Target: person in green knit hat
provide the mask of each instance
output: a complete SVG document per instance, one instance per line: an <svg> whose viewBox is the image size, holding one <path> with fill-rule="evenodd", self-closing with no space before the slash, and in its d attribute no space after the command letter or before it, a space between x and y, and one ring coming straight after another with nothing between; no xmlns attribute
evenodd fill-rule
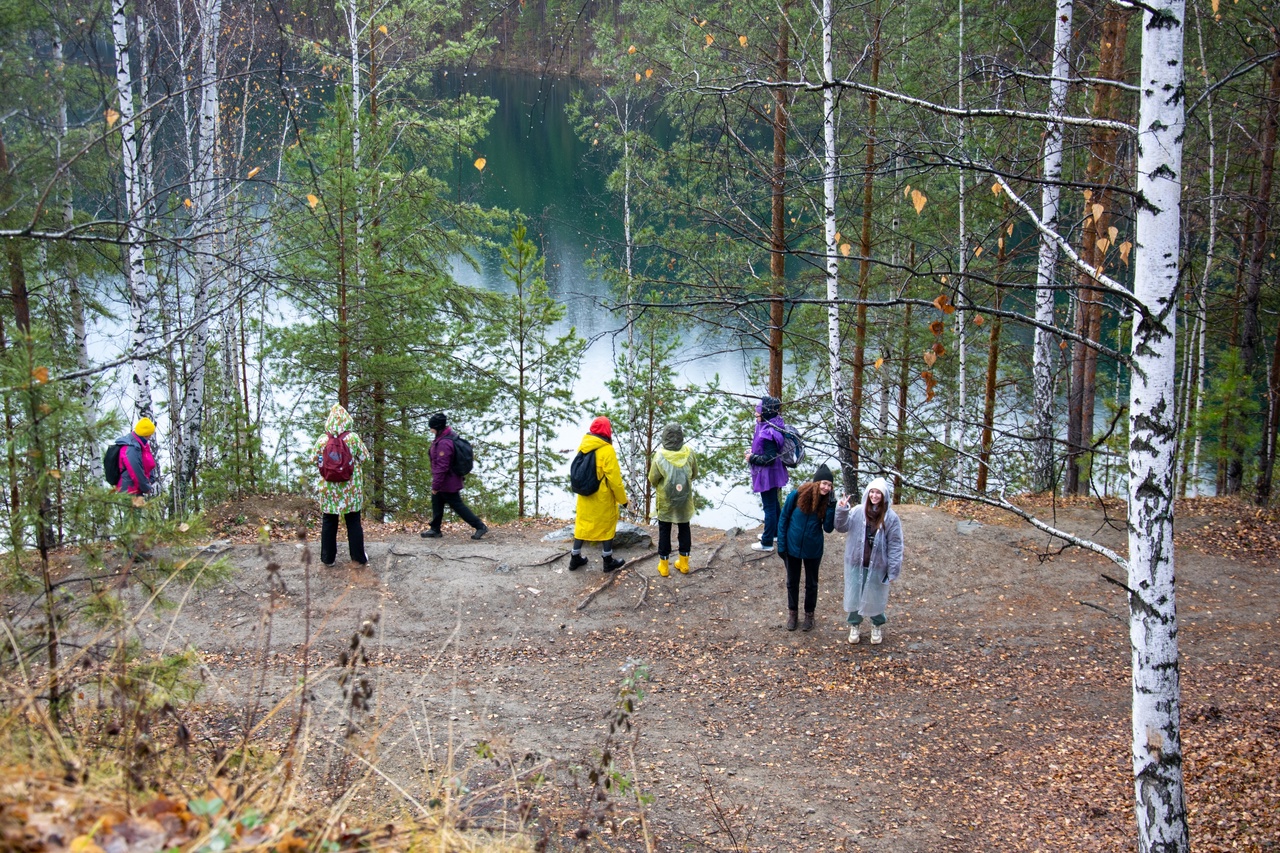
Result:
<svg viewBox="0 0 1280 853"><path fill-rule="evenodd" d="M661 447L653 455L648 472L648 481L654 487L659 534L659 554L658 573L664 577L669 576L672 524L677 526L678 548L676 567L682 574L688 574L691 549L691 520L696 508L696 502L692 485L698 474L696 456L685 443L682 427L679 423L672 422L665 425L661 434Z"/></svg>

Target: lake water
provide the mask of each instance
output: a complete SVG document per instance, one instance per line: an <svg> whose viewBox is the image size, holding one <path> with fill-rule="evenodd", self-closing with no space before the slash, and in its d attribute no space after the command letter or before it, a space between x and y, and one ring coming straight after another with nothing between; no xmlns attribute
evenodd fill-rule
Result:
<svg viewBox="0 0 1280 853"><path fill-rule="evenodd" d="M464 193L484 205L522 211L528 218L529 234L545 257L545 272L550 294L567 308L560 332L571 326L590 342L574 392L579 399L610 399L605 383L611 376L617 347L625 335L624 318L604 307L610 296L608 285L592 272L589 262L602 250L617 256L622 233L619 198L605 191L606 164L574 134L564 109L574 92L590 88L590 83L524 74L485 71L439 77L440 86L495 98L500 104L485 139L475 151L458 151L458 175ZM682 380L702 384L718 374L723 388L744 393L751 361L764 353L747 351L714 336L688 335L676 358ZM752 526L762 518L758 499L748 490L744 468L743 483L701 490L714 504L696 514L695 523L711 527ZM480 273L459 262L453 266L459 282L505 293L514 289L502 274L500 257L483 257ZM552 489L541 497L541 510L553 516L570 517L573 513L573 495ZM589 424L589 418L561 427L553 448L575 448ZM482 173L473 166L476 157L486 158ZM559 473L567 475L568 459Z"/></svg>

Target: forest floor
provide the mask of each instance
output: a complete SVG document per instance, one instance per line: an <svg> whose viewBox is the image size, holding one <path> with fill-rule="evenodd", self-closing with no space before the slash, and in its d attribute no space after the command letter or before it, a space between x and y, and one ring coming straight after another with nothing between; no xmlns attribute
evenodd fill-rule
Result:
<svg viewBox="0 0 1280 853"><path fill-rule="evenodd" d="M1120 569L1099 555L1065 546L1013 517L968 506L900 506L907 559L891 594L884 644L849 644L841 605L843 536L828 536L814 631L786 632L783 572L778 556L749 551L754 532L695 529L691 573L661 578L652 546L618 551L630 562L613 576L601 573L598 549L585 569L568 572L566 544L542 539L566 521L513 522L474 542L465 526L447 522L444 539L421 539L417 523L367 524L369 566L349 564L340 530L338 565L321 567L297 520L313 512L305 500L254 498L219 510L212 532L236 569L229 582L187 597L177 617L161 615L141 627L150 649L193 647L202 653L206 686L193 736L232 740L249 720L258 743L280 749L291 728L304 662L312 681L314 747L305 762L315 797L353 789L346 820L384 820L432 797L448 756L452 783L482 824L498 807L503 765L507 787L529 789L542 825L590 825L603 849L668 850L834 851L1133 850L1128 613ZM1183 750L1192 845L1199 850L1280 851L1280 603L1280 514L1216 498L1179 503L1176 539ZM1126 552L1123 504L1026 498L1027 505L1064 530ZM337 677L352 645L361 646L347 686L365 679L372 697L367 709L352 711ZM607 748L624 777L603 800L592 797L589 775ZM617 716L618 692L639 664L649 675L631 713ZM532 767L558 783L533 792ZM254 544L263 523L271 527L269 542ZM368 763L336 758L354 748Z"/></svg>

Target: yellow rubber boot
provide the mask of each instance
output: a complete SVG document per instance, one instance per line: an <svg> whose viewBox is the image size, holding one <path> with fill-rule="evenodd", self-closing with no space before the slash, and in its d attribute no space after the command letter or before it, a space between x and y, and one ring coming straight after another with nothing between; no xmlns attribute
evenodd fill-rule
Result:
<svg viewBox="0 0 1280 853"><path fill-rule="evenodd" d="M680 573L685 574L689 573L689 556L681 554L676 558L676 567Z"/></svg>
<svg viewBox="0 0 1280 853"><path fill-rule="evenodd" d="M659 560L658 565L658 571L661 577L669 577L669 560L665 558Z"/></svg>

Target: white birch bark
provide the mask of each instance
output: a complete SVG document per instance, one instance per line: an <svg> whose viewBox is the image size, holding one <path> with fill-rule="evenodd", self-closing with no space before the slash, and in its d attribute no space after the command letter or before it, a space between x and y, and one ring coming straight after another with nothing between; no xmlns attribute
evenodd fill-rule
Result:
<svg viewBox="0 0 1280 853"><path fill-rule="evenodd" d="M221 13L221 0L203 0L196 6L200 33L199 112L195 154L194 197L197 256L197 266L190 318L194 326L189 353L188 380L183 402L181 431L183 438L182 464L176 488L180 497L179 504L183 508L198 465L203 424L208 334L209 294L217 274L215 233L218 227L216 164L216 150L218 135L219 101L217 71L217 50Z"/></svg>
<svg viewBox="0 0 1280 853"><path fill-rule="evenodd" d="M1185 121L1183 75L1184 3L1171 0L1157 9L1145 8L1143 15L1139 108L1134 282L1135 310L1131 354L1128 510L1130 636L1132 656L1132 747L1139 851L1185 851L1189 849L1180 742L1179 681L1173 538L1174 474L1177 442L1175 403L1176 331L1182 146Z"/></svg>
<svg viewBox="0 0 1280 853"><path fill-rule="evenodd" d="M126 10L127 0L112 0L112 29L116 58L117 98L121 131L123 181L125 194L126 222L124 241L126 283L130 294L131 320L130 346L133 353L145 351L149 345L148 322L151 309L151 288L148 282L144 259L141 220L143 209L142 180L139 167L138 123L134 108L129 28ZM136 414L140 417L152 417L153 409L149 363L146 358L138 357L132 360L132 389Z"/></svg>
<svg viewBox="0 0 1280 853"><path fill-rule="evenodd" d="M826 258L826 278L830 396L833 410L831 419L842 463L845 457L844 449L848 446L848 413L850 408L841 362L841 314L839 300L838 250L836 211L838 160L836 142L836 121L835 88L829 85L823 88L823 127L824 139L823 186L824 239ZM831 0L822 0L822 73L824 84L834 82L834 66L832 46L833 13ZM848 490L857 472L843 471L844 487Z"/></svg>
<svg viewBox="0 0 1280 853"><path fill-rule="evenodd" d="M958 229L959 255L955 325L958 363L957 378L957 416L954 420L958 434L956 439L959 459L964 460L966 455L967 414L966 410L967 382L966 314L967 294L967 262L968 258L966 208L966 171L961 169L959 173L958 204ZM963 114L965 69L964 54L964 22L965 16L964 1L960 0L958 19L958 108ZM966 138L966 120L962 114L959 122L958 150L963 158Z"/></svg>
<svg viewBox="0 0 1280 853"><path fill-rule="evenodd" d="M1053 437L1054 433L1053 335L1055 291L1053 287L1058 256L1058 243L1042 231L1038 256L1033 363L1033 394L1036 431L1033 447L1033 474L1036 490L1050 490L1054 479ZM1046 122L1042 169L1041 221L1047 231L1057 233L1059 224L1060 179L1062 170L1064 125L1059 121ZM1054 47L1051 75L1049 113L1056 117L1065 113L1068 90L1069 58L1074 0L1057 0L1055 12Z"/></svg>

